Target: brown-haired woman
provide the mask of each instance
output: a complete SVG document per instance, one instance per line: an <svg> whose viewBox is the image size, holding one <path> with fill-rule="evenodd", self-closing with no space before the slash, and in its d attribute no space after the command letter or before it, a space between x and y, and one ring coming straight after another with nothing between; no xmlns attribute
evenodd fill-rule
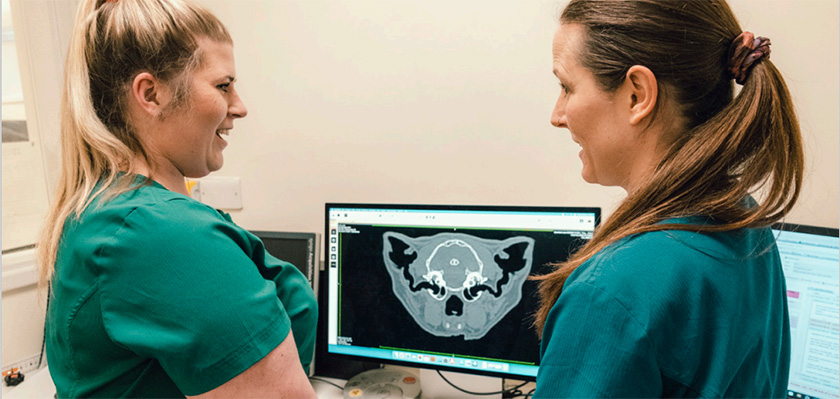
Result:
<svg viewBox="0 0 840 399"><path fill-rule="evenodd" d="M553 46L554 71L562 90L551 118L552 125L568 129L574 141L581 146L582 176L588 182L625 188L627 197L584 247L552 273L540 277L541 305L535 320L542 337L541 360L535 397L785 397L789 368L790 336L784 276L769 224L788 214L798 196L803 174L803 155L800 132L789 93L779 72L768 59L770 40L742 31L725 0L572 0L562 13ZM735 94L734 82L744 86Z"/></svg>
<svg viewBox="0 0 840 399"><path fill-rule="evenodd" d="M231 38L222 23L208 11L185 0L81 0L67 58L62 103L62 174L38 248L42 284L52 288L47 314L46 355L58 397L315 397L304 371L311 361L318 307L306 278L292 265L269 256L258 238L231 222L230 217L188 197L184 178L201 177L221 168L226 140L235 120L248 114L233 85L236 77Z"/></svg>

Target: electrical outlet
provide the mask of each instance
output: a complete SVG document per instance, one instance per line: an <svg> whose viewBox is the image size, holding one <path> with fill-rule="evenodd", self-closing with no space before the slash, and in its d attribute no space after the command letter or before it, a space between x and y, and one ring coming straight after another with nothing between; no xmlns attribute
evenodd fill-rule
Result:
<svg viewBox="0 0 840 399"><path fill-rule="evenodd" d="M10 370L14 368L18 368L20 372L26 374L30 372L34 371L38 369L40 359L40 355L34 355L28 358L2 367L2 371Z"/></svg>

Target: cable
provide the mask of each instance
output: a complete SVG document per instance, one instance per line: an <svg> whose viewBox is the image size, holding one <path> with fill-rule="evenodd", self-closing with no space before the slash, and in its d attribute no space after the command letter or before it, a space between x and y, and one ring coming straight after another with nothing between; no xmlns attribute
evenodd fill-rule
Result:
<svg viewBox="0 0 840 399"><path fill-rule="evenodd" d="M330 381L319 377L313 376L308 378L311 380L316 380L333 386L339 389L343 390L345 388L344 387L334 383Z"/></svg>
<svg viewBox="0 0 840 399"><path fill-rule="evenodd" d="M520 389L516 388L511 388L512 390L502 394L502 398L505 399L511 399L526 395Z"/></svg>
<svg viewBox="0 0 840 399"><path fill-rule="evenodd" d="M45 348L47 328L47 323L49 308L51 292L51 284L48 284L47 289L48 287L48 293L46 303L45 322L42 342L42 346L40 354L37 368L40 369L45 355Z"/></svg>
<svg viewBox="0 0 840 399"><path fill-rule="evenodd" d="M537 389L535 388L533 389L532 389L526 393L519 391L519 395L521 396L525 399L530 399L532 395L533 397L534 395L534 391L535 393Z"/></svg>
<svg viewBox="0 0 840 399"><path fill-rule="evenodd" d="M506 389L500 391L490 392L482 392L484 393L477 392L473 392L465 390L457 386L450 381L445 377L443 375L440 370L436 370L437 373L444 381L457 390L471 395L493 395L502 394L513 391L517 390L523 386L527 384L527 381L523 383L512 388Z"/></svg>

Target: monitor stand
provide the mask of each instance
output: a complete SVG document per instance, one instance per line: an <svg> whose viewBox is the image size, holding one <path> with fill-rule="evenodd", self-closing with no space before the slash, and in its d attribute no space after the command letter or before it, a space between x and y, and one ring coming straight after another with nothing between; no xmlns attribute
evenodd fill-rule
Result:
<svg viewBox="0 0 840 399"><path fill-rule="evenodd" d="M426 399L455 399L470 398L493 399L501 399L503 394L499 393L494 395L474 395L468 394L457 389L442 379L436 370L419 369L419 378L422 389L421 398ZM464 390L477 393L500 392L503 388L502 379L496 377L480 376L447 371L442 371L443 376L453 384Z"/></svg>
<svg viewBox="0 0 840 399"><path fill-rule="evenodd" d="M417 398L419 392L419 399L461 399L465 398L486 399L501 399L502 379L495 377L480 376L447 371L442 372L445 380L434 370L409 368L402 366L387 365L383 368L369 370L358 374L349 379L344 386L343 397L348 398L391 398L396 399ZM475 395L466 393L455 388L449 382L464 390L477 393L499 392L492 395Z"/></svg>

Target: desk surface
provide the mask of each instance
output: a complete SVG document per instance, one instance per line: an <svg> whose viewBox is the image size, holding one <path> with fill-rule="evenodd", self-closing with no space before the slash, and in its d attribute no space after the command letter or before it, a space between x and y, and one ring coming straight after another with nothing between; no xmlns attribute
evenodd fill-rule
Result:
<svg viewBox="0 0 840 399"><path fill-rule="evenodd" d="M24 381L16 387L7 387L3 382L2 395L2 399L53 399L55 394L55 389L48 368L42 366L42 368L24 375Z"/></svg>
<svg viewBox="0 0 840 399"><path fill-rule="evenodd" d="M344 386L347 380L325 377L315 376L309 379L319 399L338 399L343 398L343 388L339 388ZM331 385L336 384L337 386Z"/></svg>
<svg viewBox="0 0 840 399"><path fill-rule="evenodd" d="M485 394L477 395L470 395L453 388L448 382L444 381L436 371L432 370L386 365L386 368L400 369L408 372L418 377L422 385L423 391L420 398L447 399L463 399L467 398L484 399L501 398L502 394L490 395ZM523 385L517 389L523 393L527 393L535 388L535 383L516 380L501 380L497 378L471 375L453 372L442 372L446 379L460 388L475 392L499 391L503 388L510 389ZM347 380L315 376L311 381L319 398L324 399L336 399L343 398L343 390L329 383L333 383L343 387Z"/></svg>
<svg viewBox="0 0 840 399"><path fill-rule="evenodd" d="M44 367L26 375L24 382L15 387L2 386L2 399L54 399L55 389L48 368ZM346 380L334 378L316 376L310 380L315 391L320 399L343 399L343 389L339 388L344 386ZM426 379L426 383L431 383L436 388L441 388L445 382L433 380L435 371L402 368L418 376L422 379ZM434 397L442 397L465 398L464 393L457 393L453 395L437 395ZM526 393L535 386L532 382L519 389ZM506 381L505 388L509 388L519 384L519 381ZM450 375L455 373L447 373L447 378L453 379ZM454 383L462 383L456 379Z"/></svg>
<svg viewBox="0 0 840 399"><path fill-rule="evenodd" d="M55 389L48 368L45 367L36 371L26 375L24 380L20 385L13 387L7 387L4 383L1 393L3 399L53 399L55 394ZM343 387L346 381L338 379L325 377L317 377L311 380L314 389L320 399L339 399L343 397L343 390L339 387ZM337 387L330 384L331 382L339 386Z"/></svg>

